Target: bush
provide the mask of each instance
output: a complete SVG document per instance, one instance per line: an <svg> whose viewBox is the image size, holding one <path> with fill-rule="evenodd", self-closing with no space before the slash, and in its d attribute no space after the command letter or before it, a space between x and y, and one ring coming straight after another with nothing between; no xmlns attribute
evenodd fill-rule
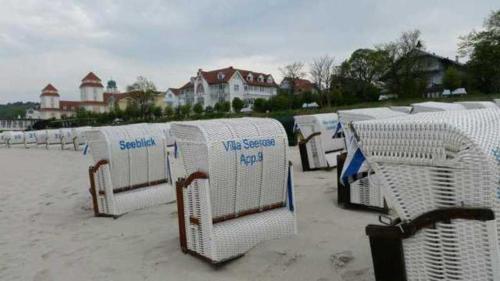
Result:
<svg viewBox="0 0 500 281"><path fill-rule="evenodd" d="M257 112L265 113L268 109L269 106L267 100L261 98L257 98L254 102L253 110Z"/></svg>
<svg viewBox="0 0 500 281"><path fill-rule="evenodd" d="M222 101L224 102L220 102L216 103L214 107L215 111L222 113L225 113L230 111L230 107L231 107L230 103L227 101Z"/></svg>
<svg viewBox="0 0 500 281"><path fill-rule="evenodd" d="M173 117L174 113L174 109L173 111L172 107L168 106L167 105L164 109L164 115L168 118L169 118Z"/></svg>
<svg viewBox="0 0 500 281"><path fill-rule="evenodd" d="M234 111L235 112L239 113L244 106L244 102L239 98L238 97L234 98L232 102L232 106Z"/></svg>
<svg viewBox="0 0 500 281"><path fill-rule="evenodd" d="M190 115L191 111L191 106L190 104L186 104L180 107L180 115L183 117L188 117Z"/></svg>
<svg viewBox="0 0 500 281"><path fill-rule="evenodd" d="M214 108L211 106L207 106L205 109L205 113L208 114L210 114L214 112Z"/></svg>
<svg viewBox="0 0 500 281"><path fill-rule="evenodd" d="M197 114L202 114L204 110L203 107L204 106L200 103L196 103L198 104L195 104L193 108L193 112L195 112Z"/></svg>

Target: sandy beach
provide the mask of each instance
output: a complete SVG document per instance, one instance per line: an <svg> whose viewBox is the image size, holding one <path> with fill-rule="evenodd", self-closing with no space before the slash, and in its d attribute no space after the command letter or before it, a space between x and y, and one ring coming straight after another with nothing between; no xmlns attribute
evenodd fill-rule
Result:
<svg viewBox="0 0 500 281"><path fill-rule="evenodd" d="M296 199L299 235L288 238L261 243L241 258L217 268L180 251L178 237L177 212L175 203L132 212L117 219L94 217L90 205L88 170L91 160L89 155L83 157L82 152L39 149L0 148L0 280L10 281L21 280L47 281L52 280L76 281L101 280L198 280L202 281L213 280L332 280L354 281L374 280L369 243L363 229L368 223L377 223L377 214L372 212L345 210L336 205L336 171L301 172L298 148L291 148L295 172Z"/></svg>

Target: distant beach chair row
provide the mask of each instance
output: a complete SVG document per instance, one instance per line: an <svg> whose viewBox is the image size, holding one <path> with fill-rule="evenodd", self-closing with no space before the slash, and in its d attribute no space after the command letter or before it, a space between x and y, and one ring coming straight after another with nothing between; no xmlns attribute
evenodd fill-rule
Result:
<svg viewBox="0 0 500 281"><path fill-rule="evenodd" d="M83 133L92 127L78 127L76 128L70 128L52 129L29 131L8 131L0 133L0 145L10 148L11 147L22 147L26 148L43 147L47 149L55 146L65 149L69 147L78 150L86 143Z"/></svg>

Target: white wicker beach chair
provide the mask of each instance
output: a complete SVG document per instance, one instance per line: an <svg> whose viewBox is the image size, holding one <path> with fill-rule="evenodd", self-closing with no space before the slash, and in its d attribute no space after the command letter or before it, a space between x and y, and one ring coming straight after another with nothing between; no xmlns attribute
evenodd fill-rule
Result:
<svg viewBox="0 0 500 281"><path fill-rule="evenodd" d="M83 127L78 127L72 128L73 141L73 145L75 150L79 150L81 146L86 144L85 133L85 132L90 130L93 128L89 126L85 126Z"/></svg>
<svg viewBox="0 0 500 281"><path fill-rule="evenodd" d="M412 114L424 112L450 111L457 110L463 110L467 108L463 105L456 103L433 102L422 102L420 103L415 103L411 104L411 105L413 109L411 112Z"/></svg>
<svg viewBox="0 0 500 281"><path fill-rule="evenodd" d="M164 133L166 137L167 141L167 146L173 148L173 147L175 143L175 138L172 133L171 130L171 123L153 123L149 125L156 126L158 126Z"/></svg>
<svg viewBox="0 0 500 281"><path fill-rule="evenodd" d="M64 150L66 145L71 144L73 147L74 149L74 140L75 136L73 134L73 129L71 128L62 128L60 129L61 145L61 149L63 149Z"/></svg>
<svg viewBox="0 0 500 281"><path fill-rule="evenodd" d="M47 141L47 130L36 130L35 132L37 143L38 146L43 145L45 145L46 147Z"/></svg>
<svg viewBox="0 0 500 281"><path fill-rule="evenodd" d="M0 132L0 146L5 146L6 144L6 139L5 141L6 135L5 133L7 132Z"/></svg>
<svg viewBox="0 0 500 281"><path fill-rule="evenodd" d="M27 131L25 132L24 133L24 144L25 148L29 148L37 145L37 142L36 135L35 131Z"/></svg>
<svg viewBox="0 0 500 281"><path fill-rule="evenodd" d="M482 109L476 110L423 113L395 119L355 122L353 126L364 154L380 180L387 200L395 210L399 218L388 225L368 225L366 231L370 238L376 280L406 281L421 280L500 280L500 268L498 231L500 216L498 184L500 180L500 109Z"/></svg>
<svg viewBox="0 0 500 281"><path fill-rule="evenodd" d="M379 185L377 176L371 169L364 159L362 152L358 147L357 143L352 130L351 123L356 121L377 119L398 118L408 115L408 114L384 107L378 108L369 108L338 111L340 121L344 132L347 152L339 156L337 171L338 184L337 188L338 192L338 203L343 206L349 208L366 208L386 212L388 209L384 201L384 197Z"/></svg>
<svg viewBox="0 0 500 281"><path fill-rule="evenodd" d="M325 114L318 114L294 116L295 124L295 130L299 137L298 143L300 152L302 167L303 171L308 171L333 167L337 166L337 156L345 149L345 145L343 135L337 134L340 130L337 113L327 113Z"/></svg>
<svg viewBox="0 0 500 281"><path fill-rule="evenodd" d="M469 101L465 102L457 102L455 103L463 105L466 109L475 109L492 108L497 109L498 107L494 102L488 101Z"/></svg>
<svg viewBox="0 0 500 281"><path fill-rule="evenodd" d="M8 131L4 133L4 139L7 147L11 147L14 145L18 146L19 145L23 145L24 143L24 132L20 131Z"/></svg>
<svg viewBox="0 0 500 281"><path fill-rule="evenodd" d="M94 160L94 165L89 168L89 173L94 212L96 216L118 216L133 210L144 208L175 201L175 195L171 177L169 157L166 147L166 140L162 131L156 127L145 124L135 124L133 125L95 128L84 133Z"/></svg>
<svg viewBox="0 0 500 281"><path fill-rule="evenodd" d="M291 164L288 160L288 142L286 133L282 125L274 119L247 118L173 123L172 127L184 164L186 177L178 180L177 188L180 240L182 250L212 263L216 264L241 256L261 241L280 238L296 233L296 222Z"/></svg>
<svg viewBox="0 0 500 281"><path fill-rule="evenodd" d="M52 146L56 145L59 147L61 147L61 139L62 139L60 130L58 129L47 129L46 132L46 142L45 140L46 149L48 149Z"/></svg>

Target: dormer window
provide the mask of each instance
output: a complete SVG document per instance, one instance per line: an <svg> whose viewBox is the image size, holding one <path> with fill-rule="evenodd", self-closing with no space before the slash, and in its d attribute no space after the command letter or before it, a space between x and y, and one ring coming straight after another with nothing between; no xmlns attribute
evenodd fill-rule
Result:
<svg viewBox="0 0 500 281"><path fill-rule="evenodd" d="M224 73L220 72L218 72L217 77L219 81L222 81L223 80L225 76Z"/></svg>
<svg viewBox="0 0 500 281"><path fill-rule="evenodd" d="M253 81L253 76L250 72L247 76L247 81Z"/></svg>
<svg viewBox="0 0 500 281"><path fill-rule="evenodd" d="M263 75L259 75L258 80L260 82L264 82L264 78Z"/></svg>
<svg viewBox="0 0 500 281"><path fill-rule="evenodd" d="M273 78L270 76L268 76L267 81L269 84L273 83Z"/></svg>

